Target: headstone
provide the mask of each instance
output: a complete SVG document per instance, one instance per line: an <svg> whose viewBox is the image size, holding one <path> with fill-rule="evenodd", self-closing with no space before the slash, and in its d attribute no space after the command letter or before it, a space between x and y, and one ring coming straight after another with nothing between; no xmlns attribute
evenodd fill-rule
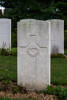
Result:
<svg viewBox="0 0 67 100"><path fill-rule="evenodd" d="M48 20L49 24L50 33L51 39L51 54L56 54L61 53L59 54L64 54L64 21L62 20L56 19L52 19L54 20Z"/></svg>
<svg viewBox="0 0 67 100"><path fill-rule="evenodd" d="M1 18L0 21L0 48L6 48L4 49L11 48L11 19L7 19Z"/></svg>
<svg viewBox="0 0 67 100"><path fill-rule="evenodd" d="M19 22L18 23L18 85L26 87L28 89L35 89L40 90L46 88L49 84L50 86L50 46L49 41L50 37L49 32L49 26L48 22L38 20L30 19L25 19L27 20L22 20Z"/></svg>

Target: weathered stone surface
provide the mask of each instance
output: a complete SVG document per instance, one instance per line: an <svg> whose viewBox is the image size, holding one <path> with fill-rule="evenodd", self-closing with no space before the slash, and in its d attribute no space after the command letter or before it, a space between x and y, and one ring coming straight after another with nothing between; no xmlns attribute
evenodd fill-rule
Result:
<svg viewBox="0 0 67 100"><path fill-rule="evenodd" d="M51 43L51 53L54 54L59 53L64 54L64 21L62 20L56 19L52 19L54 20L48 20L49 24L49 29L50 29L49 33L50 31L51 41L50 40Z"/></svg>
<svg viewBox="0 0 67 100"><path fill-rule="evenodd" d="M25 19L27 20L22 20L19 22L18 23L18 36L17 34L18 40L18 85L24 86L28 89L37 89L37 90L46 88L48 84L49 86L50 84L50 49L49 38L50 40L49 31L49 23L47 22L42 21L38 20L30 19Z"/></svg>
<svg viewBox="0 0 67 100"><path fill-rule="evenodd" d="M0 21L0 48L11 48L11 19L7 19L1 18Z"/></svg>

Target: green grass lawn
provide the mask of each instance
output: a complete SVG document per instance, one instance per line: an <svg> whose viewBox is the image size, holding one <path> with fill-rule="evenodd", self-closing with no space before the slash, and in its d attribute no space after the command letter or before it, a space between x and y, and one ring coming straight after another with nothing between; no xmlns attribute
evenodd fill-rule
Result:
<svg viewBox="0 0 67 100"><path fill-rule="evenodd" d="M17 57L15 56L1 56L0 54L0 80L6 79L11 80L15 80L16 82L17 78Z"/></svg>
<svg viewBox="0 0 67 100"><path fill-rule="evenodd" d="M51 80L52 84L63 85L67 85L67 58L52 58L51 63Z"/></svg>
<svg viewBox="0 0 67 100"><path fill-rule="evenodd" d="M54 84L63 85L67 85L67 58L52 58L51 61L51 83ZM17 81L17 57L15 56L0 56L0 80L6 80L4 79L10 80Z"/></svg>

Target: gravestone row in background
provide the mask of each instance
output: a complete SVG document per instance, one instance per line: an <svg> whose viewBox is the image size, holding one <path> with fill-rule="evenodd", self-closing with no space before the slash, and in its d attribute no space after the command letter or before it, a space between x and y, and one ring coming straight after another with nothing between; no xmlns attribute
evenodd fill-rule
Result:
<svg viewBox="0 0 67 100"><path fill-rule="evenodd" d="M50 38L51 46L51 54L58 54L56 53L64 54L64 20L54 19L53 20L49 20L46 22L49 22L49 26L50 32L49 30L50 34L50 36L51 40Z"/></svg>
<svg viewBox="0 0 67 100"><path fill-rule="evenodd" d="M51 49L50 49L52 54L54 54L59 53L64 54L64 21L62 20L56 19L52 19L54 20L50 20L46 21L49 23L49 27L50 39L51 37L50 41ZM11 48L11 19L1 18L0 19L0 48Z"/></svg>
<svg viewBox="0 0 67 100"><path fill-rule="evenodd" d="M7 19L1 18L0 21L0 48L6 48L4 49L11 48L11 19Z"/></svg>

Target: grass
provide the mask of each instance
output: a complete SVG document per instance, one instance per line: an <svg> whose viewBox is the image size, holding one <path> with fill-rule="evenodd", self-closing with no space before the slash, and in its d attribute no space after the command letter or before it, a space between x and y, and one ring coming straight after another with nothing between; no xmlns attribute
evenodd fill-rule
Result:
<svg viewBox="0 0 67 100"><path fill-rule="evenodd" d="M52 84L63 85L67 85L67 58L52 58L51 61L51 82ZM0 56L0 80L6 80L9 79L7 80L17 81L17 57L15 56ZM65 52L67 52L66 50Z"/></svg>
<svg viewBox="0 0 67 100"><path fill-rule="evenodd" d="M28 99L16 99L4 98L0 98L0 100L1 100L38 100L33 98L33 99L32 98L30 99L26 98Z"/></svg>
<svg viewBox="0 0 67 100"><path fill-rule="evenodd" d="M66 54L67 56L67 49L65 49L64 54Z"/></svg>
<svg viewBox="0 0 67 100"><path fill-rule="evenodd" d="M17 57L15 56L0 56L0 80L6 79L11 80L16 80L17 78Z"/></svg>
<svg viewBox="0 0 67 100"><path fill-rule="evenodd" d="M52 58L51 63L51 80L52 84L63 85L67 85L67 58Z"/></svg>

